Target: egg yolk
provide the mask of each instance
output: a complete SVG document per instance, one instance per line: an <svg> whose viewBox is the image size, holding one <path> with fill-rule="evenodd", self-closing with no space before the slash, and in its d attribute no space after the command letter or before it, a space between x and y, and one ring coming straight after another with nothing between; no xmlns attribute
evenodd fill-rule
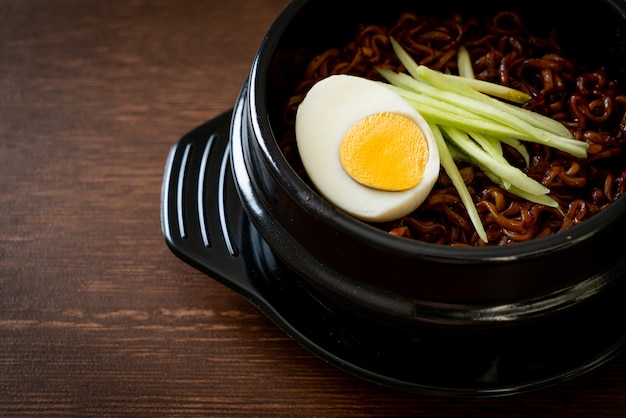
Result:
<svg viewBox="0 0 626 418"><path fill-rule="evenodd" d="M343 137L340 146L339 153L341 164L350 177L362 185L375 189L386 191L402 191L410 189L418 185L422 180L429 155L428 145L423 132L412 120L404 116L390 112L383 112L370 115L354 124Z"/></svg>

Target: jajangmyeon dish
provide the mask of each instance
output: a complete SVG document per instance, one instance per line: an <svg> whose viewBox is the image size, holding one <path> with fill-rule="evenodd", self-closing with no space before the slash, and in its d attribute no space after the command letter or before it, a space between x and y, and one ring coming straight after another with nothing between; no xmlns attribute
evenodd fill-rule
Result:
<svg viewBox="0 0 626 418"><path fill-rule="evenodd" d="M623 155L626 139L626 92L604 67L590 67L567 57L562 53L556 32L542 38L529 32L520 17L512 12L500 12L485 21L456 14L444 20L403 13L393 26L362 25L348 44L324 51L310 62L296 90L285 107L285 124L293 126L296 110L309 89L318 81L334 74L350 74L380 81L379 67L401 72L403 68L391 47L390 37L398 41L417 63L445 73L458 74L457 53L462 46L469 52L476 78L512 87L532 95L524 107L557 120L569 129L575 139L589 143L586 158L575 158L564 152L534 143L525 144L531 157L528 165L515 149L505 146L505 155L511 163L523 169L527 175L550 189L550 195L561 207L555 208L527 201L509 193L494 183L479 169L468 163L458 163L460 171L476 205L488 237L488 244L479 239L457 192L443 170L428 198L411 214L400 219L375 225L381 229L395 235L438 244L459 246L500 245L525 241L553 234L571 227L595 215L626 192L626 160ZM287 159L303 179L307 180L298 153L293 129L287 129L280 145Z"/></svg>

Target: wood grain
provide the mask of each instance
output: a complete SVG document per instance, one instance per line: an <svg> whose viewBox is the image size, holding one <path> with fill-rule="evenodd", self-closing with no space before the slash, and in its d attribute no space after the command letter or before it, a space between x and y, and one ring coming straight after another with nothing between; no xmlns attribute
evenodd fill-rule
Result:
<svg viewBox="0 0 626 418"><path fill-rule="evenodd" d="M513 397L490 399L450 399L400 393L353 377L323 362L292 341L242 297L175 258L164 243L159 222L160 190L166 156L171 145L186 132L232 106L265 32L289 0L233 0L226 2L147 0L0 0L0 416L281 416L527 416L609 417L626 416L626 358L620 357L594 372L552 388Z"/></svg>

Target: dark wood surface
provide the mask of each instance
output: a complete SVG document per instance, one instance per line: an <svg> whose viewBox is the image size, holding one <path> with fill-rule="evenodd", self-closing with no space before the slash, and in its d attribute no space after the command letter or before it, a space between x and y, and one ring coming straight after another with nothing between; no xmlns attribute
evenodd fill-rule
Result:
<svg viewBox="0 0 626 418"><path fill-rule="evenodd" d="M279 416L526 416L609 417L626 416L626 357L619 357L586 375L547 389L510 397L491 399L457 399L401 393L362 380L330 366L292 341L247 300L176 258L164 243L159 218L161 183L168 149L187 131L231 108L265 32L289 0L232 0L221 2L181 0L0 0L0 416L203 416L230 415Z"/></svg>

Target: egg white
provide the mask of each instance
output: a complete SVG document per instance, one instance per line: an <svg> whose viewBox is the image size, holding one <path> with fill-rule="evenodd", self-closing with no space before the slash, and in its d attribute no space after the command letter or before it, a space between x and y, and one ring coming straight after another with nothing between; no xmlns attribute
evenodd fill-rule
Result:
<svg viewBox="0 0 626 418"><path fill-rule="evenodd" d="M307 94L297 111L295 125L297 146L305 169L312 182L322 196L338 208L359 219L374 222L384 222L400 218L412 212L426 199L437 179L440 167L439 154L433 134L424 118L399 95L379 83L363 78L347 75L334 75L317 82ZM378 190L361 185L347 174L342 165L339 156L339 146L345 134L353 124L370 115L382 112L393 112L411 119L423 132L429 148L429 158L426 165L422 181L416 187L403 191L388 191Z"/></svg>

